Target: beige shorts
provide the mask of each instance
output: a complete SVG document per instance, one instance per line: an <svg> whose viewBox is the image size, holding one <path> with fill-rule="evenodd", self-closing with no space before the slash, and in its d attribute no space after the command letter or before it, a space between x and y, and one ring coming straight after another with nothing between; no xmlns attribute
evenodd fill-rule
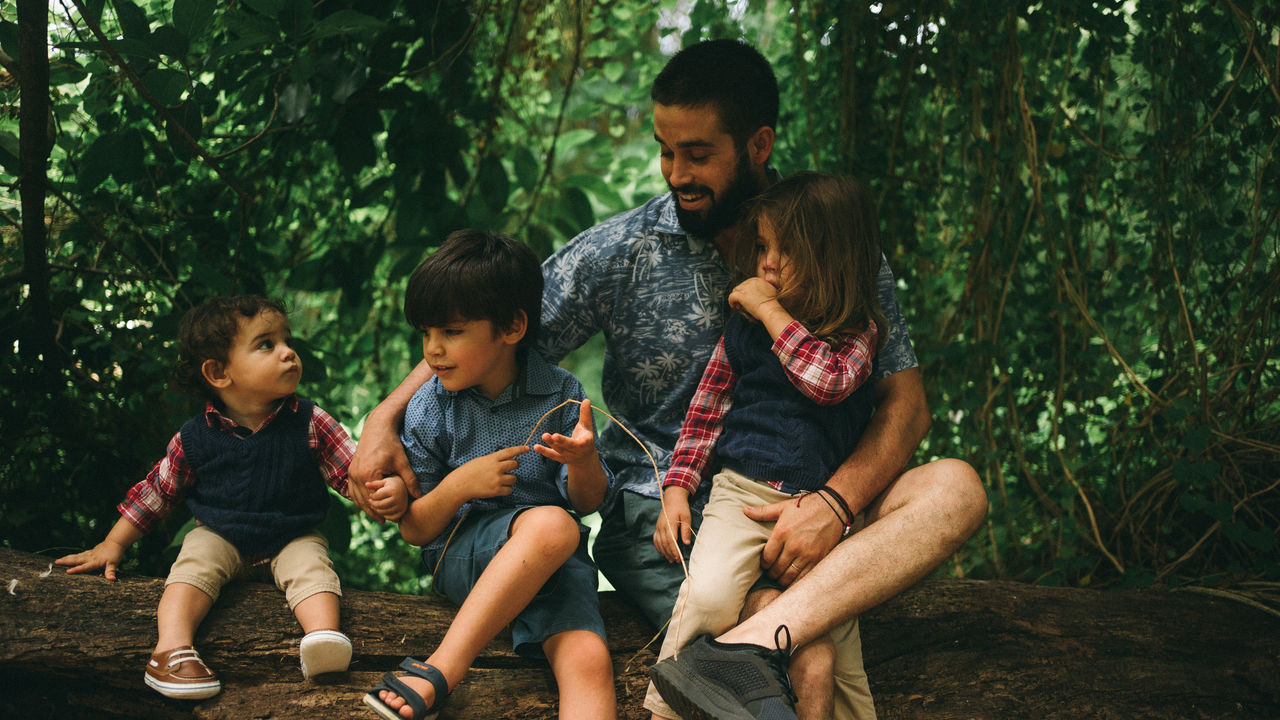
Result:
<svg viewBox="0 0 1280 720"><path fill-rule="evenodd" d="M794 497L735 472L724 470L716 475L688 567L689 576L681 587L658 659L666 658L704 631L715 637L736 625L747 593L760 575L760 553L773 528L773 523L761 523L746 517L741 508L779 502ZM858 620L855 616L830 632L836 651L834 674L834 717L838 720L873 720L876 716L862 657ZM663 717L677 717L650 682L643 707Z"/></svg>
<svg viewBox="0 0 1280 720"><path fill-rule="evenodd" d="M216 601L223 586L230 580L249 576L267 565L277 587L284 592L290 609L315 593L330 592L341 597L340 583L328 553L327 540L317 531L295 538L271 558L248 566L235 546L207 527L197 526L186 535L178 556L171 568L166 584L180 582L194 586Z"/></svg>

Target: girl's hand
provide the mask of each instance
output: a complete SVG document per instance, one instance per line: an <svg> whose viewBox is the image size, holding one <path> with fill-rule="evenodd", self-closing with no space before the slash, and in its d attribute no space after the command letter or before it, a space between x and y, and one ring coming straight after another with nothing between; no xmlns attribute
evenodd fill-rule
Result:
<svg viewBox="0 0 1280 720"><path fill-rule="evenodd" d="M693 540L689 499L690 494L688 490L679 486L673 485L663 489L663 510L656 523L653 541L656 548L669 562L679 562L682 558L681 546L689 546Z"/></svg>
<svg viewBox="0 0 1280 720"><path fill-rule="evenodd" d="M459 490L469 499L487 498L511 495L517 478L514 473L518 466L517 457L529 451L529 446L515 446L476 458L464 464L446 476L445 481L460 485Z"/></svg>
<svg viewBox="0 0 1280 720"><path fill-rule="evenodd" d="M71 574L91 572L101 569L105 569L104 574L105 578L112 581L116 580L116 571L126 549L109 540L105 540L87 551L64 556L55 560L55 564L62 566L68 566L67 573Z"/></svg>
<svg viewBox="0 0 1280 720"><path fill-rule="evenodd" d="M398 476L387 476L380 479L365 483L370 505L382 517L393 522L398 522L407 510L409 502L409 496L407 487L403 479Z"/></svg>
<svg viewBox="0 0 1280 720"><path fill-rule="evenodd" d="M746 312L758 320L764 320L761 316L764 308L768 303L776 302L777 290L773 285L759 277L752 277L739 284L731 291L728 300L731 307Z"/></svg>
<svg viewBox="0 0 1280 720"><path fill-rule="evenodd" d="M590 400L583 400L580 404L579 420L569 437L559 434L543 433L541 438L543 445L534 445L533 450L547 458L566 465L593 466L600 462L596 448Z"/></svg>

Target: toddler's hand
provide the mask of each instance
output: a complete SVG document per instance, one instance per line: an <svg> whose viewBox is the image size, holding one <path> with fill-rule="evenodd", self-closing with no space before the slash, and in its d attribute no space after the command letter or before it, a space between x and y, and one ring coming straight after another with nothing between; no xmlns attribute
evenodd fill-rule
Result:
<svg viewBox="0 0 1280 720"><path fill-rule="evenodd" d="M543 433L541 439L544 444L533 446L534 451L554 461L569 465L594 465L600 462L595 443L595 437L590 401L584 399L580 405L579 421L574 427L571 438L560 434Z"/></svg>
<svg viewBox="0 0 1280 720"><path fill-rule="evenodd" d="M653 540L655 547L669 562L679 562L682 556L681 545L688 546L693 540L689 499L689 490L675 485L663 489L663 510L657 520Z"/></svg>
<svg viewBox="0 0 1280 720"><path fill-rule="evenodd" d="M398 522L407 510L409 502L407 486L401 477L393 475L365 483L370 505L382 517L393 522Z"/></svg>
<svg viewBox="0 0 1280 720"><path fill-rule="evenodd" d="M55 564L62 566L68 566L67 573L71 574L93 572L100 569L104 569L104 575L106 579L113 581L117 579L116 571L126 549L115 543L105 540L90 550L64 556L55 560Z"/></svg>
<svg viewBox="0 0 1280 720"><path fill-rule="evenodd" d="M761 309L765 304L776 300L778 290L773 285L759 277L753 277L742 282L731 291L728 300L731 307L737 309L745 311L758 320L761 319Z"/></svg>

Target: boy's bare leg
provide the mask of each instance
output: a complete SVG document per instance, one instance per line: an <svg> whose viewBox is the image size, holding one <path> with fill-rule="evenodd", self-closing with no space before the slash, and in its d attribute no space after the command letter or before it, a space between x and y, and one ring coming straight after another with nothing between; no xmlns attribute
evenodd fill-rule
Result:
<svg viewBox="0 0 1280 720"><path fill-rule="evenodd" d="M337 594L325 591L314 594L297 603L293 611L305 634L318 630L339 630L339 598Z"/></svg>
<svg viewBox="0 0 1280 720"><path fill-rule="evenodd" d="M558 687L560 720L606 720L616 717L616 702L612 658L602 638L593 632L585 630L570 630L553 635L543 642L543 649L551 665Z"/></svg>
<svg viewBox="0 0 1280 720"><path fill-rule="evenodd" d="M440 644L426 662L440 670L453 690L485 646L524 609L554 572L574 553L580 541L576 522L565 510L552 506L540 506L524 511L514 521L509 540L493 558L460 608ZM414 676L407 676L401 680L421 697L428 708L435 702L434 690L428 682ZM379 695L385 704L408 719L413 710L395 693L384 690Z"/></svg>
<svg viewBox="0 0 1280 720"><path fill-rule="evenodd" d="M796 712L800 720L826 720L834 715L834 689L835 645L828 635L797 649L792 655L789 664L789 676L797 697ZM746 599L740 618L741 622L772 602L781 595L781 591L773 588L767 588L752 591Z"/></svg>
<svg viewBox="0 0 1280 720"><path fill-rule="evenodd" d="M162 652L185 646L194 646L194 637L196 630L213 605L213 598L193 585L180 582L174 582L166 585L157 608L158 638L155 651Z"/></svg>

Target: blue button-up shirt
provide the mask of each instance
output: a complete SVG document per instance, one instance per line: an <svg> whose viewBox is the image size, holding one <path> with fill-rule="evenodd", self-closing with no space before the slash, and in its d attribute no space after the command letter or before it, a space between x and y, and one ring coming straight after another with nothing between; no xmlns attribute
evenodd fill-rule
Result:
<svg viewBox="0 0 1280 720"><path fill-rule="evenodd" d="M546 285L538 347L549 362L557 362L599 332L604 333L607 346L602 375L602 391L610 412L638 438L656 461L658 471L638 443L612 422L599 433L605 460L617 478L618 487L655 498L660 495L660 477L665 473L686 411L707 362L723 330L733 275L713 242L687 234L676 219L674 197L669 192L584 231L549 258L542 266ZM872 380L918 365L894 291L893 275L882 258L878 281L881 305L891 329L874 362ZM710 483L703 484L693 506L700 507Z"/></svg>
<svg viewBox="0 0 1280 720"><path fill-rule="evenodd" d="M582 401L586 395L574 375L543 360L535 351L528 353L517 380L492 401L476 387L450 392L434 377L416 392L406 410L401 438L423 495L438 486L445 476L468 461L507 448L525 445L537 425L536 443L544 431L571 436L580 416L580 405L569 402L538 423L541 417L568 399ZM426 547L440 549L459 519L468 512L549 505L561 506L576 514L568 499L566 466L531 451L518 456L517 481L510 496L474 500L464 505L447 528ZM606 466L611 491L615 482Z"/></svg>

